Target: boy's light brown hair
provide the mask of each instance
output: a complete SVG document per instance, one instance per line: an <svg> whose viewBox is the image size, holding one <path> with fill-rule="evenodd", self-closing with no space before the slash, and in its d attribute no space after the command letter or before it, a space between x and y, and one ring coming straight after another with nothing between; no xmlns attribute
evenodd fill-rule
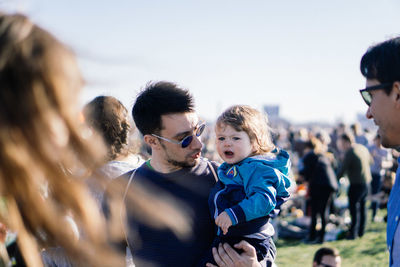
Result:
<svg viewBox="0 0 400 267"><path fill-rule="evenodd" d="M272 140L271 135L270 128L268 124L268 119L267 115L262 113L256 109L246 105L236 105L229 108L222 113L218 118L215 126L221 128L225 126L223 125L228 125L232 127L237 131L243 131L247 133L250 139L251 144L253 145L255 150L254 155L264 154L270 152L275 148Z"/></svg>

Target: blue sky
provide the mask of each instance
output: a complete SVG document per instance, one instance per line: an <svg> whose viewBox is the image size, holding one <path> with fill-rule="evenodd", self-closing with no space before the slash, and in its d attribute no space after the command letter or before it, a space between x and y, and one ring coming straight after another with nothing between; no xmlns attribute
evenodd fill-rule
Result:
<svg viewBox="0 0 400 267"><path fill-rule="evenodd" d="M340 120L352 123L357 113L366 111L366 107L359 95L358 89L364 87L365 82L359 71L359 62L362 55L370 45L400 35L400 1L395 0L315 1L257 1L213 0L191 1L117 0L113 1L73 0L20 0L6 1L2 0L0 5L3 9L23 12L50 31L76 51L84 76L88 83L82 95L82 101L85 102L100 94L117 96L129 108L133 104L136 94L150 80L171 80L189 89L195 97L199 114L212 121L225 108L234 104L247 104L260 108L265 104L280 104L282 116L294 122L317 121L334 122Z"/></svg>

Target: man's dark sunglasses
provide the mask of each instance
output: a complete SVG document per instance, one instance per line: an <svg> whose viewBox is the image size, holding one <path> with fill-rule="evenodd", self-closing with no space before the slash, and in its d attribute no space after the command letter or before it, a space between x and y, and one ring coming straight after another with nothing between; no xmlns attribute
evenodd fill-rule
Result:
<svg viewBox="0 0 400 267"><path fill-rule="evenodd" d="M175 144L181 145L182 148L185 148L189 146L193 140L193 134L185 137L183 140L179 141L172 140L161 136L155 135L157 134L152 134L152 136L156 137L162 140ZM205 123L198 125L197 128L195 130L195 135L198 137L202 134L205 128Z"/></svg>
<svg viewBox="0 0 400 267"><path fill-rule="evenodd" d="M359 90L362 97L365 102L368 106L370 106L372 101L372 96L370 92L370 91L384 89L390 88L393 84L394 83L382 83L384 84L379 84L374 86L370 86L363 89Z"/></svg>

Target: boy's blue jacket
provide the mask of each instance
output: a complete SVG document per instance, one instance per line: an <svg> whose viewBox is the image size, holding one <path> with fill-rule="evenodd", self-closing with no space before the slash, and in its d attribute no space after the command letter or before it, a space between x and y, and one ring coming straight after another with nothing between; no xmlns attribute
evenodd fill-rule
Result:
<svg viewBox="0 0 400 267"><path fill-rule="evenodd" d="M240 224L254 220L259 222L260 226L264 223L268 222L268 218L277 215L280 205L288 199L290 195L288 189L291 183L288 177L291 163L290 164L289 155L285 150L280 150L272 154L249 157L234 165L223 163L218 169L218 174L220 181L211 192L209 201L213 200L213 205L210 205L211 211L215 219L221 212L226 211L232 220L233 225ZM231 227L228 232L235 232L235 227ZM244 232L248 232L249 228L245 226ZM264 217L264 219L256 220L256 219ZM239 231L242 235L244 231Z"/></svg>

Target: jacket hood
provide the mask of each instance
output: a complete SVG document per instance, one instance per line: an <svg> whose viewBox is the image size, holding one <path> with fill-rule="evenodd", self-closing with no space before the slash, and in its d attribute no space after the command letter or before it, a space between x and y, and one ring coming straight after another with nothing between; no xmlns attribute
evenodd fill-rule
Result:
<svg viewBox="0 0 400 267"><path fill-rule="evenodd" d="M271 167L277 169L283 174L287 176L289 175L290 168L291 166L291 162L289 158L289 154L284 150L280 149L281 150L275 150L271 153L262 155L258 155L250 157L245 159L240 163L238 164L248 163L256 161Z"/></svg>

